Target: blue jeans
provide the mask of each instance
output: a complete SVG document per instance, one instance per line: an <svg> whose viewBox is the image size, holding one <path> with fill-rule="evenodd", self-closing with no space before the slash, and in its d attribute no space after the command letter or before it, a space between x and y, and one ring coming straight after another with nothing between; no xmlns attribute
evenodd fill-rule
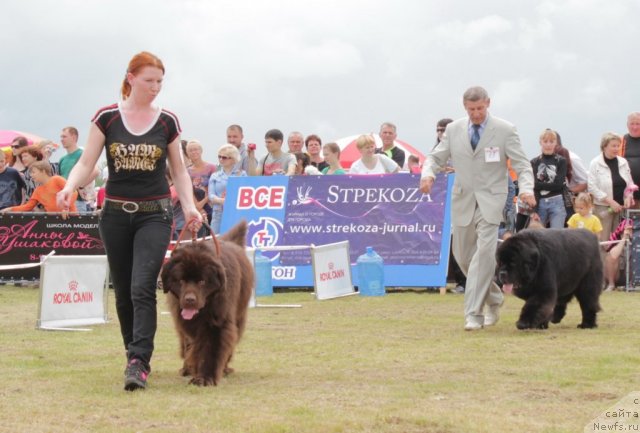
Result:
<svg viewBox="0 0 640 433"><path fill-rule="evenodd" d="M106 252L116 299L116 307L125 348L129 360L136 358L149 366L154 346L154 338L157 326L156 296L157 280L170 239L173 214L170 206L158 213L136 213L130 214L125 211L107 208L102 211L99 224L99 230Z"/></svg>
<svg viewBox="0 0 640 433"><path fill-rule="evenodd" d="M80 213L85 213L89 211L88 208L88 202L83 200L76 200L75 204L76 204L77 211Z"/></svg>
<svg viewBox="0 0 640 433"><path fill-rule="evenodd" d="M222 214L222 210L213 210L211 217L211 221L210 224L211 228L215 234L219 234L220 230L221 220Z"/></svg>
<svg viewBox="0 0 640 433"><path fill-rule="evenodd" d="M546 198L540 197L538 205L538 214L540 218L540 222L545 226L549 223L550 228L564 228L564 225L566 217L566 210L562 194Z"/></svg>

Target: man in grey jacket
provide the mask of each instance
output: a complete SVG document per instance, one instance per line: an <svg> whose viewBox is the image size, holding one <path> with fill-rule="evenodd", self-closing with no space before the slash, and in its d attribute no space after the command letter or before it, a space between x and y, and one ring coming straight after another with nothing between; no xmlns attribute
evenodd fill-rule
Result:
<svg viewBox="0 0 640 433"><path fill-rule="evenodd" d="M450 159L455 171L455 180L452 191L453 253L462 270L467 276L465 296L465 330L473 331L497 323L503 299L502 292L493 280L498 232L508 191L508 177L507 160L511 160L511 165L518 175L520 198L531 206L536 206L533 191L533 174L530 162L523 150L516 129L512 124L489 114L490 97L483 87L471 87L463 94L463 104L468 116L448 124L442 140L428 156L424 164L420 184L421 191L426 194L430 193L437 172L443 170Z"/></svg>

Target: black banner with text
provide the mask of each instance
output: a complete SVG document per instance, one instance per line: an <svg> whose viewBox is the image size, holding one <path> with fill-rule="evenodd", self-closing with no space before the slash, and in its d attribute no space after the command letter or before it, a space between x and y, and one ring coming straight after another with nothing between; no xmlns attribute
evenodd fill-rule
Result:
<svg viewBox="0 0 640 433"><path fill-rule="evenodd" d="M0 270L0 280L31 280L38 279L40 275L40 267L21 268L20 265L32 264L40 262L40 257L48 254L55 249L55 255L105 255L104 247L98 231L98 216L92 214L71 216L65 219L56 214L24 213L0 213L0 265L7 266L11 265L16 267L10 269Z"/></svg>

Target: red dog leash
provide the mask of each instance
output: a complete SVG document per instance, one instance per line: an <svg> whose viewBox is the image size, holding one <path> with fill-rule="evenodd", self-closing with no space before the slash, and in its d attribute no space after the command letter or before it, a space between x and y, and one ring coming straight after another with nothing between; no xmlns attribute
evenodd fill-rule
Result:
<svg viewBox="0 0 640 433"><path fill-rule="evenodd" d="M191 231L191 238L192 242L198 241L197 234L188 228L192 222L197 221L194 219L184 226L180 233L175 246L174 250L178 248L187 230ZM208 229L211 235L214 244L216 255L220 257L220 247L219 242L216 235L214 234L212 229L208 223L202 220L202 225ZM206 236L202 236L202 241L206 240Z"/></svg>

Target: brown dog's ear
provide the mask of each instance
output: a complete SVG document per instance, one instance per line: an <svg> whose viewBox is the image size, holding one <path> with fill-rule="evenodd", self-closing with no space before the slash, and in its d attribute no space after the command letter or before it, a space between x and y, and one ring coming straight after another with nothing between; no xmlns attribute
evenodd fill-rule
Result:
<svg viewBox="0 0 640 433"><path fill-rule="evenodd" d="M161 270L160 277L161 277L162 287L164 293L168 293L170 291L176 294L175 290L172 290L172 282L179 281L175 278L176 266L181 262L181 258L182 254L178 250L174 250L172 253L170 258L164 264Z"/></svg>
<svg viewBox="0 0 640 433"><path fill-rule="evenodd" d="M222 292L226 291L226 273L224 268L222 264L219 260L211 260L207 265L207 270L204 275L205 277L205 285L211 288L213 288L216 294Z"/></svg>
<svg viewBox="0 0 640 433"><path fill-rule="evenodd" d="M246 245L246 237L248 228L246 220L242 220L237 224L220 237L221 240L228 241L244 248Z"/></svg>
<svg viewBox="0 0 640 433"><path fill-rule="evenodd" d="M164 293L168 293L169 291L169 286L170 270L173 266L174 265L168 262L163 265L163 266L161 270L161 276L160 280L161 284L161 287Z"/></svg>

